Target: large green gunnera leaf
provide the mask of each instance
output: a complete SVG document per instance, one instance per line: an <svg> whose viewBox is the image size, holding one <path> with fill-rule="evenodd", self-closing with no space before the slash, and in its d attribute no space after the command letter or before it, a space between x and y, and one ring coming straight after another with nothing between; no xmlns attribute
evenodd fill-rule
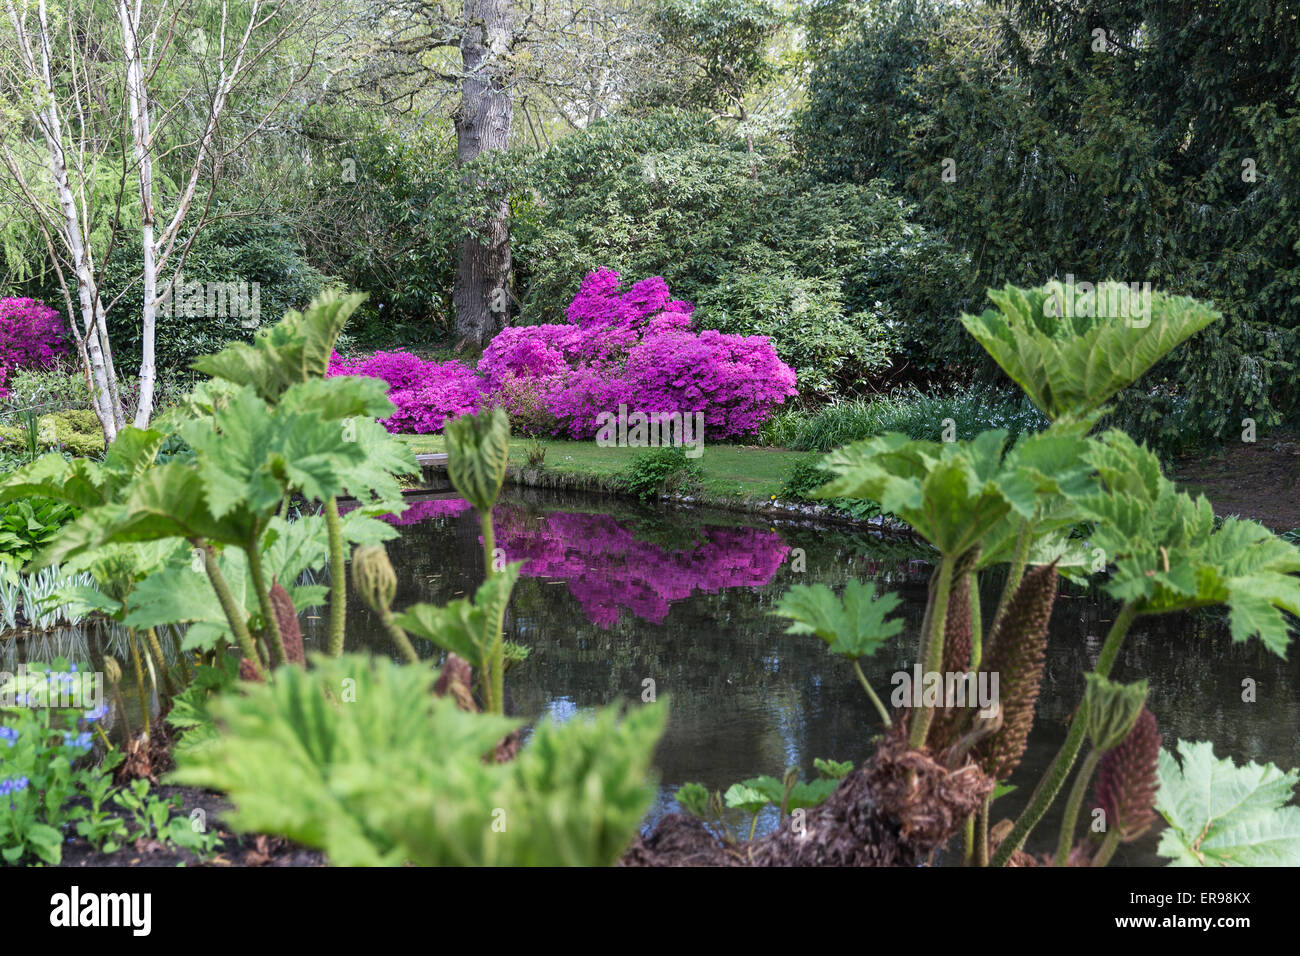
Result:
<svg viewBox="0 0 1300 956"><path fill-rule="evenodd" d="M1134 295L1124 283L1102 282L1091 292L1078 295L1073 287L1054 281L1040 288L1022 289L1010 285L987 293L998 309L960 317L965 328L1050 419L1082 418L1097 410L1122 389L1132 384L1170 351L1222 315L1196 299L1151 292L1149 299Z"/></svg>
<svg viewBox="0 0 1300 956"><path fill-rule="evenodd" d="M1295 771L1284 772L1271 764L1261 766L1252 762L1238 768L1231 760L1215 758L1211 743L1178 741L1177 747L1181 763L1162 748L1158 769L1160 786L1155 806L1170 826L1163 833L1158 852L1177 866L1300 866L1300 807L1288 804L1300 775Z"/></svg>

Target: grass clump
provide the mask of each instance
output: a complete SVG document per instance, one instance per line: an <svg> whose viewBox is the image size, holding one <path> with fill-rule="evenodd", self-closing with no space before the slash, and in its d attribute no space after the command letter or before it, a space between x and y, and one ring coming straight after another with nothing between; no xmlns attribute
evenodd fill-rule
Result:
<svg viewBox="0 0 1300 956"><path fill-rule="evenodd" d="M791 408L774 415L763 427L761 435L765 444L797 450L826 452L849 443L895 430L917 440L967 440L984 429L1005 428L1013 439L1021 433L1040 430L1048 424L1045 418L1027 399L990 386L971 385L946 393L925 393L913 387L899 389L886 395L840 400L814 410Z"/></svg>

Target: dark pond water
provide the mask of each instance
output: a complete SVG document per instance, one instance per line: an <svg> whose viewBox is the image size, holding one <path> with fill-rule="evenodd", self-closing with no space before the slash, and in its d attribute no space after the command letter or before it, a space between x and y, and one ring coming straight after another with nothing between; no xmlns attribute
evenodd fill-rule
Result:
<svg viewBox="0 0 1300 956"><path fill-rule="evenodd" d="M789 636L770 609L791 584L873 579L903 594L905 633L863 667L880 695L888 694L891 674L911 668L929 571L917 546L843 528L766 522L728 513L645 506L586 496L522 491L508 494L495 512L497 543L511 560L528 559L505 622L508 639L531 647L530 659L510 672L508 688L516 714L564 716L619 700L640 700L646 679L671 700L670 723L656 755L661 787L650 820L676 807L671 795L688 780L719 790L748 777L799 767L811 777L815 757L861 761L880 722L846 663L831 657L816 638ZM1143 619L1131 631L1112 676L1122 680L1151 679L1150 703L1168 747L1178 738L1214 741L1217 754L1293 767L1300 763L1300 667L1271 655L1257 642L1233 645L1222 617L1204 612ZM997 801L995 819L1016 814L1060 745L1115 608L1104 596L1078 588L1063 592L1054 612L1044 685L1029 751L1012 781L1020 790ZM443 602L473 590L484 575L478 524L465 502L434 499L414 505L400 520L402 537L388 546L400 582L395 607L421 601ZM369 612L352 600L347 630L352 648L359 639L380 654L394 652ZM1155 832L1117 853L1117 864L1157 865ZM1059 802L1029 848L1054 848ZM1256 681L1257 702L1242 702L1243 680ZM995 607L1000 582L990 581L981 603ZM775 824L775 811L768 811L759 831Z"/></svg>

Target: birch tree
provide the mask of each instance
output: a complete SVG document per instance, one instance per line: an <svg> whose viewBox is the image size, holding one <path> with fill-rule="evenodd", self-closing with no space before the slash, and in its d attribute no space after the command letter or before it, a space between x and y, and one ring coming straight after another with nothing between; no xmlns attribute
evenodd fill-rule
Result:
<svg viewBox="0 0 1300 956"><path fill-rule="evenodd" d="M247 146L312 70L323 34L307 30L326 8L321 3L223 0L209 5L181 0L91 0L79 9L50 10L46 0L4 0L11 35L3 61L3 83L17 98L15 129L0 139L0 161L8 175L4 185L30 214L63 291L77 348L107 443L127 424L105 316L123 293L106 302L102 268L120 236L138 242L142 260L141 359L134 425L145 428L153 414L156 381L155 344L159 304L170 300L197 234L214 219L213 201L226 159ZM237 124L227 121L233 97L259 72L272 78L274 91L250 94ZM158 164L167 164L171 174L160 183ZM45 153L45 174L40 175L36 153ZM291 39L298 41L293 55L283 55ZM97 246L105 249L97 266Z"/></svg>

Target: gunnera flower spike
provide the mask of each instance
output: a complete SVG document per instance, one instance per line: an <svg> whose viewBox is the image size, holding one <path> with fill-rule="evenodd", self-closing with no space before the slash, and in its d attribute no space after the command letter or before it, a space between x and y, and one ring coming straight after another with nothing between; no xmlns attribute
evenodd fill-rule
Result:
<svg viewBox="0 0 1300 956"><path fill-rule="evenodd" d="M1045 659L1048 626L1058 587L1058 571L1054 563L1027 570L991 637L985 665L980 668L998 677L998 703L1002 718L1002 726L976 747L976 757L990 776L998 780L1007 780L1022 758L1033 723Z"/></svg>
<svg viewBox="0 0 1300 956"><path fill-rule="evenodd" d="M1148 709L1143 708L1131 731L1121 743L1103 756L1098 767L1094 802L1104 811L1107 829L1102 845L1093 861L1093 866L1106 866L1120 842L1130 842L1142 835L1155 819L1154 807L1158 788L1157 770L1161 741L1155 717Z"/></svg>

